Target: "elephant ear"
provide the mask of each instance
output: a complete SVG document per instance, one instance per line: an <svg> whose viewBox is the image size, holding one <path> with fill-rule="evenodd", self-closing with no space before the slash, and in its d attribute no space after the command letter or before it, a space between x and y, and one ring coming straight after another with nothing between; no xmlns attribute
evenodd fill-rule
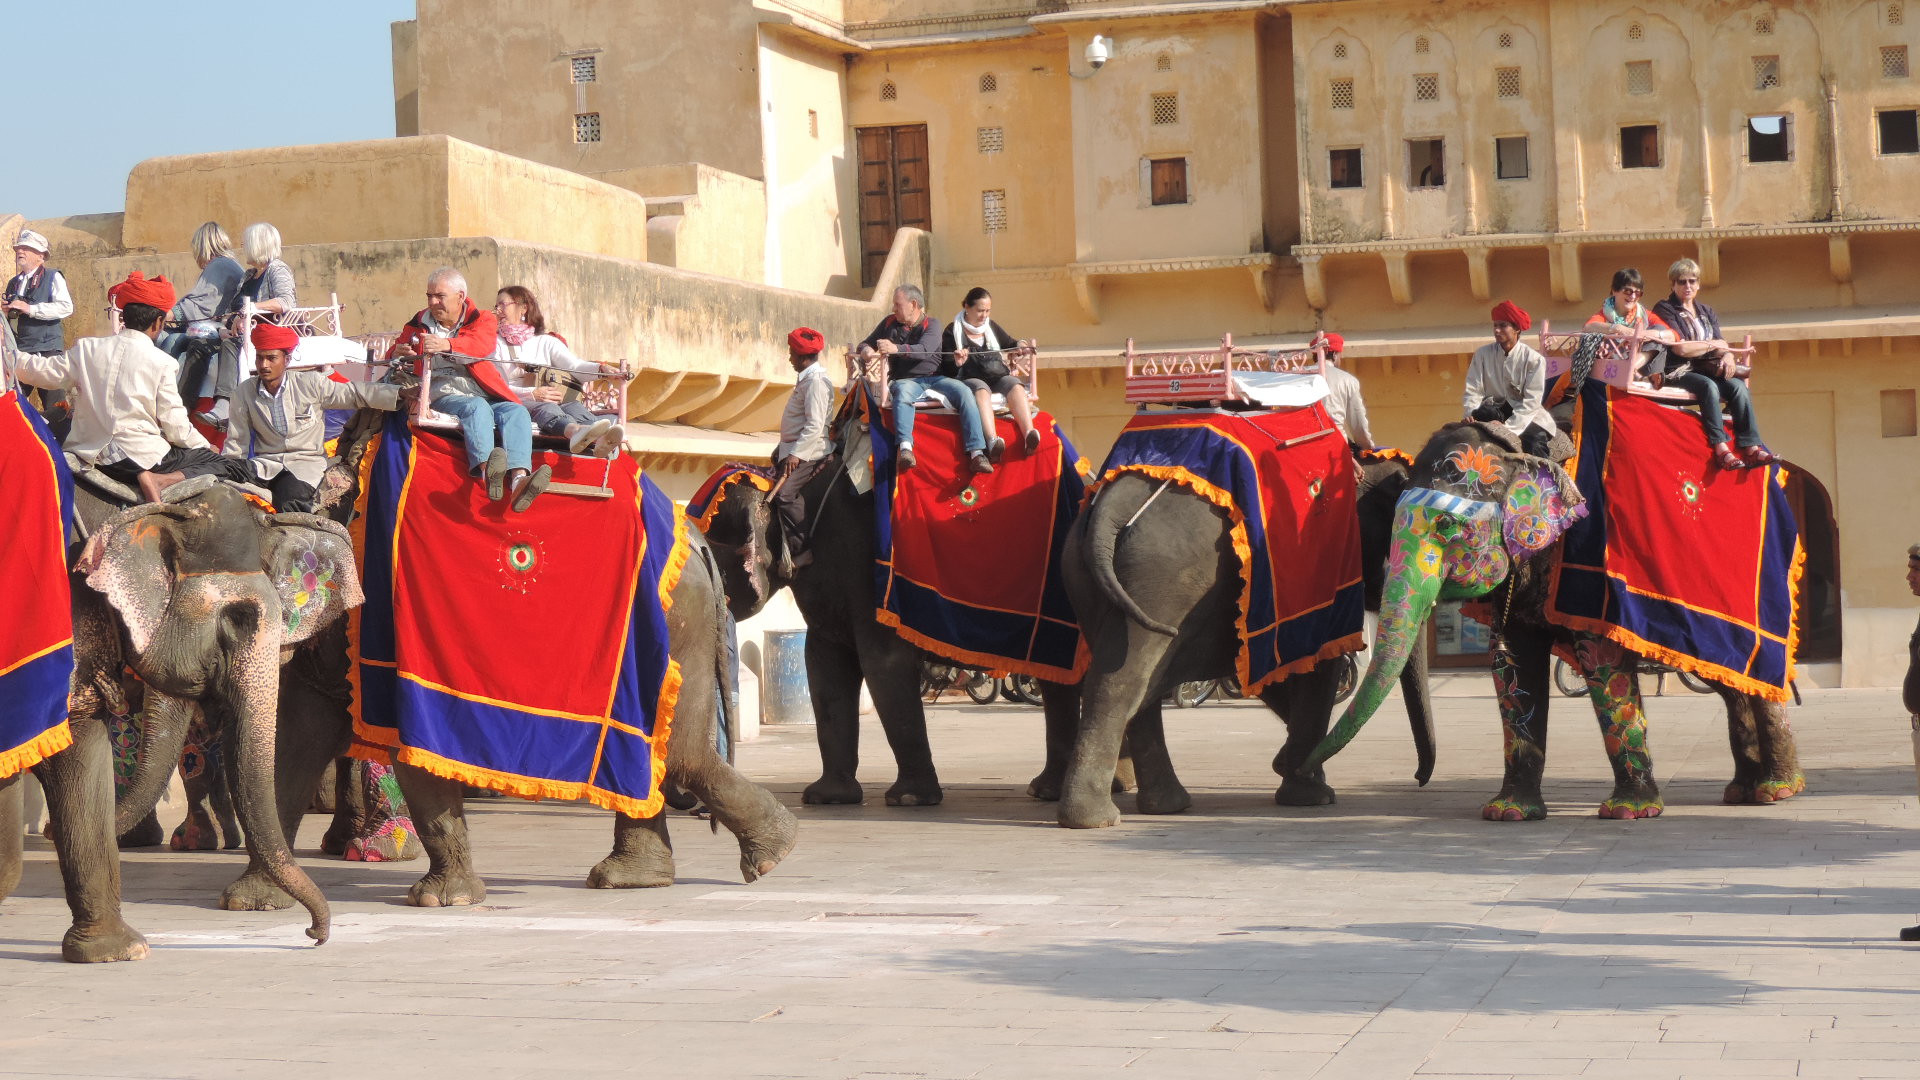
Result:
<svg viewBox="0 0 1920 1080"><path fill-rule="evenodd" d="M279 598L283 622L283 644L292 646L309 638L364 601L350 537L344 527L328 519L308 514L279 514L267 516L263 547L264 568Z"/></svg>
<svg viewBox="0 0 1920 1080"><path fill-rule="evenodd" d="M103 595L121 617L136 653L145 652L160 625L171 596L178 542L172 524L186 519L188 512L171 503L134 505L103 521L88 540L75 567L90 588Z"/></svg>
<svg viewBox="0 0 1920 1080"><path fill-rule="evenodd" d="M1587 515L1588 507L1571 478L1560 466L1544 459L1514 455L1510 459L1510 474L1503 498L1503 527L1505 546L1509 555L1516 560L1526 559L1545 551L1573 524Z"/></svg>

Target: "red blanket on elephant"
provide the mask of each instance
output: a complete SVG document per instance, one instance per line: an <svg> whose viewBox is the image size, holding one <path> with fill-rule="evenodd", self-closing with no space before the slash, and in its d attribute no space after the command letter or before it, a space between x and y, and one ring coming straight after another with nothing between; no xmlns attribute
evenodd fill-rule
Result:
<svg viewBox="0 0 1920 1080"><path fill-rule="evenodd" d="M1099 484L1130 471L1177 482L1226 511L1241 569L1239 678L1248 695L1277 680L1363 646L1364 599L1356 486L1351 452L1322 404L1284 411L1248 413L1186 408L1137 414L1124 429L1101 470Z"/></svg>
<svg viewBox="0 0 1920 1080"><path fill-rule="evenodd" d="M1583 387L1575 418L1577 445L1572 472L1591 512L1567 532L1547 617L1565 626L1599 633L1635 651L1742 691L1780 702L1788 699L1796 639L1797 584L1804 558L1796 523L1785 494L1782 466L1729 471L1712 466L1697 416L1591 382Z"/></svg>
<svg viewBox="0 0 1920 1080"><path fill-rule="evenodd" d="M994 473L975 475L968 468L957 415L937 411L916 416L913 445L917 462L911 470L895 470L892 430L883 424L872 424L875 497L875 616L914 645L960 663L1067 683L1078 682L1090 659L1061 578L1060 555L1084 491L1078 454L1048 414L1036 413L1033 424L1042 434L1041 446L1030 456L1020 447L1011 420L996 422L1009 447Z"/></svg>
<svg viewBox="0 0 1920 1080"><path fill-rule="evenodd" d="M526 513L512 513L470 478L460 442L436 433L413 430L396 414L368 468L359 556L368 599L359 618L358 701L354 754L374 759L396 758L440 775L526 797L580 799L640 817L659 811L668 733L682 678L668 654L666 607L689 553L685 518L629 457L615 458L607 481L615 493L605 500L547 492ZM538 452L536 463L554 466L556 482L600 483L605 462Z"/></svg>
<svg viewBox="0 0 1920 1080"><path fill-rule="evenodd" d="M0 518L0 597L4 597L5 614L0 616L0 742L0 780L23 770L71 744L67 713L69 686L73 670L73 630L67 559L67 527L73 502L72 483L64 458L37 412L13 390L0 395L0 492L5 492L5 512Z"/></svg>

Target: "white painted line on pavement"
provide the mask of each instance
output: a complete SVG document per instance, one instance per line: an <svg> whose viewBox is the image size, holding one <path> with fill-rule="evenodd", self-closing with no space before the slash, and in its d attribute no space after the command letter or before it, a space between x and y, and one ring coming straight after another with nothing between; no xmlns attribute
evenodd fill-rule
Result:
<svg viewBox="0 0 1920 1080"><path fill-rule="evenodd" d="M533 931L579 934L614 933L706 933L840 936L987 936L1003 927L959 921L885 919L873 920L814 917L805 921L612 918L583 916L505 916L499 914L406 912L340 915L332 924L333 942L363 942L452 931L502 933ZM158 932L145 935L155 948L276 950L307 947L303 922L234 932Z"/></svg>
<svg viewBox="0 0 1920 1080"><path fill-rule="evenodd" d="M837 905L881 904L892 905L932 905L954 907L981 906L1041 906L1054 904L1061 898L1057 895L983 894L923 894L917 895L882 893L858 894L798 892L745 888L714 891L698 895L695 900L766 900Z"/></svg>

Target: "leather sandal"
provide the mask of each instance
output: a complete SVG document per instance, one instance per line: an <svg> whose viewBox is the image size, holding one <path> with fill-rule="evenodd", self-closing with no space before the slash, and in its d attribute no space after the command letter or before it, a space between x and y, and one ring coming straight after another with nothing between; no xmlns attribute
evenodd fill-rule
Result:
<svg viewBox="0 0 1920 1080"><path fill-rule="evenodd" d="M1739 455L1735 454L1727 444L1723 442L1716 445L1712 451L1714 463L1724 470L1738 470L1746 467L1746 463Z"/></svg>
<svg viewBox="0 0 1920 1080"><path fill-rule="evenodd" d="M1745 448L1740 452L1748 466L1758 467L1767 465L1777 461L1777 456L1761 445L1758 444Z"/></svg>
<svg viewBox="0 0 1920 1080"><path fill-rule="evenodd" d="M541 465L532 472L518 488L511 509L518 514L528 510L536 497L546 489L551 478L552 470L548 465Z"/></svg>

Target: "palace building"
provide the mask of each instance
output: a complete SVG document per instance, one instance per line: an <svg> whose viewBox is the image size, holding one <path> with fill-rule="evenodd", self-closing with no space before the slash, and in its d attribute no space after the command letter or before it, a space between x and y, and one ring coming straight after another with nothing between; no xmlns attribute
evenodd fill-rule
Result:
<svg viewBox="0 0 1920 1080"><path fill-rule="evenodd" d="M43 224L84 308L125 268L161 260L175 280L193 276L185 242L200 220L276 222L307 301L338 290L352 331L403 321L433 264L462 264L478 294L510 281L532 286L577 347L646 363L632 399L637 449L682 497L719 458L762 455L790 379L780 343L787 327L807 322L849 342L879 318L894 283L926 284L935 318L950 318L970 286L994 291L996 320L1043 346L1040 400L1096 464L1131 411L1120 394L1124 347L1303 343L1321 327L1343 333L1379 439L1416 449L1437 424L1457 418L1467 356L1488 338L1488 307L1504 297L1558 327L1596 311L1615 268L1639 267L1655 300L1675 259L1694 258L1727 331L1760 344L1752 385L1767 442L1825 488L1802 512L1810 553L1804 678L1817 685L1893 685L1912 613L1902 581L1905 547L1920 537L1920 264L1909 253L1920 235L1920 14L1905 0L1834 0L1645 6L1621 0L708 0L699 1L418 0L415 19L392 27L396 140L150 160L130 175L125 212Z"/></svg>

